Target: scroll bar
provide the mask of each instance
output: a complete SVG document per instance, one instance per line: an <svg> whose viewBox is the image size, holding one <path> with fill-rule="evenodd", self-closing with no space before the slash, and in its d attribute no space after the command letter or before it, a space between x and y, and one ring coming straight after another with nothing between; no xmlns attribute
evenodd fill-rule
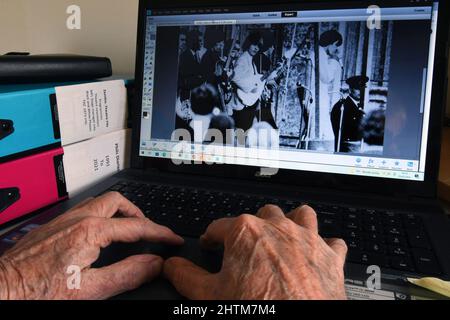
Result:
<svg viewBox="0 0 450 320"><path fill-rule="evenodd" d="M422 86L421 95L420 114L422 114L424 113L425 105L426 89L427 77L428 73L428 69L424 67L423 71Z"/></svg>

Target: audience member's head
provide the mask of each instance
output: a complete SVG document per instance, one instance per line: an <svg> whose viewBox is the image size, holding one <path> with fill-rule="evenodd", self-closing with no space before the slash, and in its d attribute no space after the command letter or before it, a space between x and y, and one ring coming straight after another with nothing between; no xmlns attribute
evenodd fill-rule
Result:
<svg viewBox="0 0 450 320"><path fill-rule="evenodd" d="M191 108L194 114L199 115L207 115L212 114L214 110L219 104L218 93L215 87L209 84L204 84L192 90L191 99Z"/></svg>

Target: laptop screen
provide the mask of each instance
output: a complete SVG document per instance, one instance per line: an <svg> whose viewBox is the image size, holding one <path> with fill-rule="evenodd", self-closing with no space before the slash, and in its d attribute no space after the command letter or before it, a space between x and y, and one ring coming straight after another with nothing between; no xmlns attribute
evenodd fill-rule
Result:
<svg viewBox="0 0 450 320"><path fill-rule="evenodd" d="M328 4L294 4L290 6L249 6L148 11L146 23L140 156L171 159L176 164L200 163L241 165L268 168L268 173L283 169L406 180L424 181L430 112L437 21L438 1L404 1L404 6L348 6L348 2L333 1Z"/></svg>

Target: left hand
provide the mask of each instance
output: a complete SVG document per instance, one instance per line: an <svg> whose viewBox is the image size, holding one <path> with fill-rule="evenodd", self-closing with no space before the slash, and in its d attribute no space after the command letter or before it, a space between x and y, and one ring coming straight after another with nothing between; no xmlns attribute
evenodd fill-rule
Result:
<svg viewBox="0 0 450 320"><path fill-rule="evenodd" d="M19 243L0 258L0 299L104 299L138 287L160 274L163 263L162 257L147 254L130 257L122 261L100 269L91 268L91 265L98 259L101 249L107 247L113 242L124 242L151 241L179 245L183 243L182 239L167 228L156 224L147 219L139 209L120 194L114 192L84 202L48 224L34 230L24 237ZM80 288L74 289L69 287L69 278L73 275L68 273L68 266L75 266L80 269ZM111 218L118 213L122 214L121 218Z"/></svg>

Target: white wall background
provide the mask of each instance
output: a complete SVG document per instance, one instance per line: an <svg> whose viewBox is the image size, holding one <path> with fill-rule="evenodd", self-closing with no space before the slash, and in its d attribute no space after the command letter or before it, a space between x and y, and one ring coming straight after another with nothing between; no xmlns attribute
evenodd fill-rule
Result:
<svg viewBox="0 0 450 320"><path fill-rule="evenodd" d="M71 53L111 57L114 72L118 74L127 74L134 73L137 22L138 0L0 0L0 54L12 51L23 51L37 54L44 53ZM67 30L66 21L69 16L66 12L69 5L78 5L81 9L81 30Z"/></svg>
<svg viewBox="0 0 450 320"><path fill-rule="evenodd" d="M12 51L22 51L36 53L73 53L90 55L105 56L111 58L115 74L134 74L138 0L0 0L0 54ZM66 26L67 17L66 10L69 5L78 5L81 9L81 30L68 30ZM450 93L448 99L448 112L450 115Z"/></svg>

